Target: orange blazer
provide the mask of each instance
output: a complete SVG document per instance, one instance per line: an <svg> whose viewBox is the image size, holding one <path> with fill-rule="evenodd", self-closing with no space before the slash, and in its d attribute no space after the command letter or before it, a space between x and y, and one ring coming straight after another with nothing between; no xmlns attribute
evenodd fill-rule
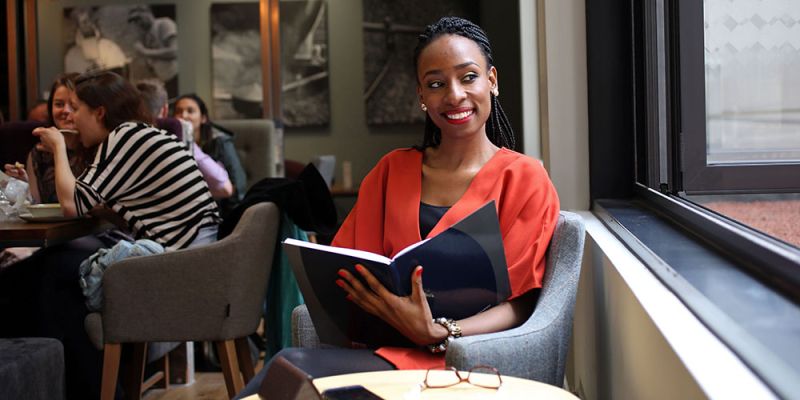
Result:
<svg viewBox="0 0 800 400"><path fill-rule="evenodd" d="M541 286L545 265L545 254L559 216L559 200L555 189L540 161L502 147L479 171L464 194L444 215L427 237L435 236L490 200L495 200L502 234L511 287L511 299ZM364 250L391 257L407 246L420 241L419 210L421 196L422 152L409 148L395 150L384 156L362 181L356 203L332 242L333 246ZM444 358L419 349L381 348L377 353L391 362L400 369L433 367L444 364ZM423 266L430 269L436 266Z"/></svg>

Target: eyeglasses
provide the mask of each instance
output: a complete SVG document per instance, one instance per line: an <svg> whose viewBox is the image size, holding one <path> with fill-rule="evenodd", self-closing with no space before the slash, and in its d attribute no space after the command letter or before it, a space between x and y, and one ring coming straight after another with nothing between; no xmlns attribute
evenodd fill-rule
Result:
<svg viewBox="0 0 800 400"><path fill-rule="evenodd" d="M466 382L474 386L492 389L499 389L502 384L502 379L500 374L496 368L490 366L480 365L472 368L464 374L453 367L449 367L442 369L428 369L426 373L424 381L420 384L420 390L431 389L444 388L456 385L462 382Z"/></svg>

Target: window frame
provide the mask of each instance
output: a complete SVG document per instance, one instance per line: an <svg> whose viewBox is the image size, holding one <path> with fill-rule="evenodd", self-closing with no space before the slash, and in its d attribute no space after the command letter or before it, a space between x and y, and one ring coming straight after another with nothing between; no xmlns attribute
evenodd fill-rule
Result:
<svg viewBox="0 0 800 400"><path fill-rule="evenodd" d="M707 145L704 36L704 17L703 1L691 0L678 0L677 21L679 69L679 90L681 94L680 111L681 128L680 139L682 144L681 153L682 184L679 189L688 194L776 193L800 191L800 162L792 163L755 163L707 164Z"/></svg>

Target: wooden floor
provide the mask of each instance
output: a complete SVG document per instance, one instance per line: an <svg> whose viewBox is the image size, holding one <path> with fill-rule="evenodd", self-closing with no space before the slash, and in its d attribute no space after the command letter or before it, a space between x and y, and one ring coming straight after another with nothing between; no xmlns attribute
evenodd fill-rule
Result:
<svg viewBox="0 0 800 400"><path fill-rule="evenodd" d="M227 400L228 398L223 376L221 372L199 372L195 374L195 383L190 385L171 385L169 390L159 389L153 389L144 393L143 400L211 400Z"/></svg>

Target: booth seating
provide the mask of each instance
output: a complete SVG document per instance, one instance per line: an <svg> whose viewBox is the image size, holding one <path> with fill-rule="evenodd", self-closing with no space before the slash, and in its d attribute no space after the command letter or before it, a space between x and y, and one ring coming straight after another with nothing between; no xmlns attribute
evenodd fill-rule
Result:
<svg viewBox="0 0 800 400"><path fill-rule="evenodd" d="M477 365L488 365L496 367L501 374L539 381L559 387L563 385L567 356L572 330L572 321L584 246L585 228L582 219L578 214L562 211L547 252L546 268L541 292L534 312L525 323L513 329L487 334L460 337L451 341L446 353L446 364L461 370L468 370ZM305 304L295 308L292 316L293 342L295 346L311 348L330 347L320 343Z"/></svg>
<svg viewBox="0 0 800 400"><path fill-rule="evenodd" d="M32 130L46 124L36 121L19 121L17 122L9 122L0 124L0 155L0 168L6 164L14 164L15 162L26 163L28 153L40 139L32 135Z"/></svg>
<svg viewBox="0 0 800 400"><path fill-rule="evenodd" d="M58 340L49 338L15 338L13 339L0 339L0 398L11 400L23 400L53 400L64 399L65 395L64 366L64 357L63 346Z"/></svg>

